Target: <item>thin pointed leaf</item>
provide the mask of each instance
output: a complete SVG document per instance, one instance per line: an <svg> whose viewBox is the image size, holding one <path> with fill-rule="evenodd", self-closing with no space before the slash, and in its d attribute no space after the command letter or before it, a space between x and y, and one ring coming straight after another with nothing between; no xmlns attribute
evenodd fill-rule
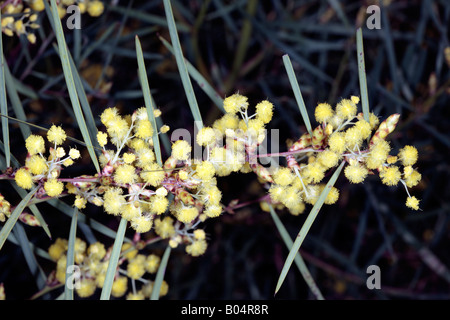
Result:
<svg viewBox="0 0 450 320"><path fill-rule="evenodd" d="M8 94L12 107L17 118L23 121L26 121L26 116L21 102L11 73L7 64L4 65L5 77L5 83ZM22 133L22 137L23 136L25 140L31 133L30 127L23 123L19 123L19 127Z"/></svg>
<svg viewBox="0 0 450 320"><path fill-rule="evenodd" d="M65 40L64 34L58 12L56 2L55 0L51 0L51 13L53 21L53 25L58 44L59 53L67 86L68 90L74 113L85 143L95 167L96 167L97 172L100 172L100 168L86 124L83 113L80 106L71 66L69 58L67 46Z"/></svg>
<svg viewBox="0 0 450 320"><path fill-rule="evenodd" d="M190 75L197 83L200 87L214 103L224 114L225 112L223 105L223 99L208 82L203 76L190 62L185 59L185 63L188 71ZM174 55L174 50L170 43L161 36L159 38L162 42L165 47Z"/></svg>
<svg viewBox="0 0 450 320"><path fill-rule="evenodd" d="M369 107L368 94L366 74L365 68L363 43L362 30L361 28L358 28L357 33L357 49L358 71L360 88L361 98L361 102L364 120L369 122Z"/></svg>
<svg viewBox="0 0 450 320"><path fill-rule="evenodd" d="M171 250L171 246L167 246L160 263L155 279L152 292L150 298L150 300L158 300L159 298L161 286L164 278L165 272L169 258Z"/></svg>
<svg viewBox="0 0 450 320"><path fill-rule="evenodd" d="M74 264L75 254L75 245L77 225L78 209L75 207L73 211L70 228L68 241L67 260L66 266L65 289L64 291L65 295L65 300L74 300L73 286L69 286L67 282L72 274L68 272L70 271Z"/></svg>
<svg viewBox="0 0 450 320"><path fill-rule="evenodd" d="M164 7L170 35L171 41L175 52L175 56L178 68L187 99L198 130L202 129L203 123L201 115L187 69L180 42L178 36L177 28L175 23L171 5L169 0L164 0Z"/></svg>
<svg viewBox="0 0 450 320"><path fill-rule="evenodd" d="M5 78L5 71L4 71L6 63L3 53L3 48L2 35L0 35L0 95L0 112L4 115L8 115L7 99L6 95ZM9 126L8 119L2 116L1 122L2 126L3 142L5 147L5 151L6 166L10 168L10 155L11 157L10 149L9 130ZM0 25L2 21L0 14Z"/></svg>
<svg viewBox="0 0 450 320"><path fill-rule="evenodd" d="M125 233L128 220L122 218L120 222L115 240L109 261L108 266L106 273L103 287L101 293L100 300L109 300L115 275L116 275L119 258L121 251Z"/></svg>
<svg viewBox="0 0 450 320"><path fill-rule="evenodd" d="M298 251L294 259L294 263L295 262L300 272L308 286L314 295L318 300L325 300L320 290L311 275L306 264ZM273 219L278 231L284 242L287 248L292 248L293 242L288 232L275 212L272 206L269 203L269 208L272 219Z"/></svg>
<svg viewBox="0 0 450 320"><path fill-rule="evenodd" d="M0 231L0 249L2 248L7 238L24 209L27 205L31 198L32 198L39 188L39 186L37 186L29 192L21 201L16 207Z"/></svg>
<svg viewBox="0 0 450 320"><path fill-rule="evenodd" d="M285 262L277 283L275 294L279 291L280 288L283 283L286 276L294 259L304 240L319 212L330 190L335 183L343 168L346 162L342 161L340 165L336 170L326 185L310 212L298 234Z"/></svg>
<svg viewBox="0 0 450 320"><path fill-rule="evenodd" d="M151 123L153 127L153 140L155 153L158 164L162 167L162 159L161 154L160 143L158 133L158 127L154 115L154 111L153 100L149 86L142 49L140 42L138 37L136 35L135 39L136 49L138 64L138 71L143 95L147 112L148 118Z"/></svg>
<svg viewBox="0 0 450 320"><path fill-rule="evenodd" d="M298 82L293 69L291 61L288 55L286 53L283 57L283 62L285 66L291 86L299 108L301 114L306 127L311 137L312 137L312 129L307 110L304 102Z"/></svg>

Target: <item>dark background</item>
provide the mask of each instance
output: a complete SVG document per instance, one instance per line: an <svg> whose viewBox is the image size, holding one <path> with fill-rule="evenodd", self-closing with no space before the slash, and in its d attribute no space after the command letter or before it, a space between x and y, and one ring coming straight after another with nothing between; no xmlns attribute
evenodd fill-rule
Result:
<svg viewBox="0 0 450 320"><path fill-rule="evenodd" d="M449 47L450 3L446 1L384 1L384 6L375 1L256 1L256 9L252 12L251 1L172 1L172 5L185 57L197 68L222 97L238 92L248 96L251 105L268 98L275 106L274 118L268 127L280 130L281 151L285 151L285 139L297 139L305 130L282 60L284 54L290 55L311 120L318 102L336 103L342 98L360 94L356 50L356 29L361 26L363 31L370 109L383 119L394 113L402 113L397 129L389 137L394 151L408 144L416 146L419 152L417 167L422 176L422 182L410 191L421 200L421 211L412 211L405 206L406 192L402 187L392 188L381 184L378 177L369 177L363 184L352 185L341 176L336 184L342 194L336 204L323 207L300 251L325 299L449 299L450 286L449 225L449 111L450 57L446 60L444 50ZM253 174L233 175L219 179L224 205L235 199L250 204L204 224L209 239L209 248L203 256L195 258L186 255L183 249L172 251L165 279L170 287L167 299L314 299L297 268L293 265L280 291L274 298L275 285L288 252L269 214L261 210L256 200L266 193ZM102 43L83 61L76 61L88 85L87 90L93 113L97 118L106 107L118 106L124 115L143 105L137 71L134 34L138 34L145 53L150 88L164 120L172 129L185 128L193 131L194 123L184 92L174 57L163 46L157 35L169 40L162 1L118 1L117 6L108 6L101 17L94 19L84 15L80 32L82 53L98 40ZM34 46L15 38L3 37L5 56L14 76L38 93L38 100L20 96L29 121L48 128L53 124L61 124L69 135L80 138L63 79L55 80L62 73L59 59L53 48L48 19L44 12L40 18L42 26ZM28 299L37 292L36 277L31 274L20 248L8 241L0 253L0 282L5 284L7 299ZM46 203L39 206L55 238L68 236L70 218ZM209 125L222 114L197 84L193 83L204 124ZM299 232L310 206L303 215L295 217L284 211L277 212L293 238ZM372 263L381 267L381 290L369 290L366 286L366 267ZM381 29L368 30L366 26L366 7L372 4L381 5ZM24 226L30 241L45 251L52 242L41 229ZM11 123L12 153L22 162L25 157L25 148L17 126ZM65 171L68 176L95 172L86 152L81 163ZM83 213L116 229L118 223L92 205ZM21 199L2 181L1 192L14 206ZM66 30L66 40L70 50L74 48L74 31ZM37 258L47 275L54 267L53 263ZM98 239L112 246L112 239L96 234ZM162 245L150 247L150 252L163 253ZM96 88L100 71L106 69L100 86ZM100 37L111 27L110 37Z"/></svg>

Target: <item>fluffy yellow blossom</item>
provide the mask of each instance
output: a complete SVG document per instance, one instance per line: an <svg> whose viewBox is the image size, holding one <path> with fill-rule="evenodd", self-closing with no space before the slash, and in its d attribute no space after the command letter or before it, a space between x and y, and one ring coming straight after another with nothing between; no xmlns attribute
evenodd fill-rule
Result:
<svg viewBox="0 0 450 320"><path fill-rule="evenodd" d="M136 155L137 157L137 165L142 168L151 164L155 161L155 155L153 150L147 147L143 147L138 150Z"/></svg>
<svg viewBox="0 0 450 320"><path fill-rule="evenodd" d="M408 166L413 165L417 162L418 157L418 153L417 149L413 146L407 145L399 151L398 156L399 158L402 162L404 166Z"/></svg>
<svg viewBox="0 0 450 320"><path fill-rule="evenodd" d="M361 99L357 96L351 96L351 98L350 98L353 103L358 104L360 100Z"/></svg>
<svg viewBox="0 0 450 320"><path fill-rule="evenodd" d="M33 184L32 177L31 173L26 169L24 168L20 168L15 174L15 180L18 186L24 189L29 189L31 188Z"/></svg>
<svg viewBox="0 0 450 320"><path fill-rule="evenodd" d="M124 153L122 156L123 161L127 164L130 164L134 162L136 158L135 154L131 153Z"/></svg>
<svg viewBox="0 0 450 320"><path fill-rule="evenodd" d="M69 155L71 159L77 159L80 157L80 153L79 150L71 148L69 151Z"/></svg>
<svg viewBox="0 0 450 320"><path fill-rule="evenodd" d="M205 253L207 246L207 244L205 240L203 239L201 240L194 240L190 245L186 246L186 252L194 257L199 256Z"/></svg>
<svg viewBox="0 0 450 320"><path fill-rule="evenodd" d="M170 217L165 217L163 220L159 219L155 219L155 231L161 238L165 239L171 237L174 233L175 235L175 230L173 224L173 219Z"/></svg>
<svg viewBox="0 0 450 320"><path fill-rule="evenodd" d="M336 153L328 149L326 149L317 156L317 160L321 165L327 169L331 168L337 165L339 160L339 155Z"/></svg>
<svg viewBox="0 0 450 320"><path fill-rule="evenodd" d="M198 215L199 213L197 208L195 207L184 207L178 212L178 216L177 219L182 222L185 223L189 223L193 221Z"/></svg>
<svg viewBox="0 0 450 320"><path fill-rule="evenodd" d="M145 273L146 272L145 267L145 257L142 255L137 255L134 259L130 260L127 266L127 275L132 279L136 279L134 280L141 278Z"/></svg>
<svg viewBox="0 0 450 320"><path fill-rule="evenodd" d="M344 152L346 147L346 142L345 138L344 133L340 132L334 132L329 138L328 142L330 150L338 154L340 154Z"/></svg>
<svg viewBox="0 0 450 320"><path fill-rule="evenodd" d="M236 93L224 99L223 106L226 112L232 114L233 114L241 110L246 110L248 107L247 97L244 96Z"/></svg>
<svg viewBox="0 0 450 320"><path fill-rule="evenodd" d="M75 286L76 293L77 293L79 297L84 298L85 298L89 297L93 295L97 287L96 286L95 280L88 278L84 278L79 281L79 287Z"/></svg>
<svg viewBox="0 0 450 320"><path fill-rule="evenodd" d="M104 10L104 6L102 1L94 0L95 1L90 1L87 5L87 11L89 15L93 17L97 17L101 15L102 14Z"/></svg>
<svg viewBox="0 0 450 320"><path fill-rule="evenodd" d="M282 199L284 195L286 188L287 187L283 186L274 184L269 188L269 192L271 199L277 202L281 202Z"/></svg>
<svg viewBox="0 0 450 320"><path fill-rule="evenodd" d="M406 176L405 181L407 187L411 188L417 185L420 181L422 176L421 175L418 171L414 170L412 170L412 172L408 175Z"/></svg>
<svg viewBox="0 0 450 320"><path fill-rule="evenodd" d="M100 242L96 242L94 243L93 243L88 247L87 252L89 256L90 257L94 259L99 259L97 260L103 259L103 258L106 254L106 250L104 244Z"/></svg>
<svg viewBox="0 0 450 320"><path fill-rule="evenodd" d="M148 183L152 186L156 187L159 186L164 179L165 177L165 173L162 167L160 167L157 163L153 163L144 167L144 169L140 174L141 178L147 183Z"/></svg>
<svg viewBox="0 0 450 320"><path fill-rule="evenodd" d="M79 195L76 195L74 203L74 206L79 209L84 209L86 207L87 201L85 198Z"/></svg>
<svg viewBox="0 0 450 320"><path fill-rule="evenodd" d="M368 138L370 136L371 132L371 127L370 123L362 119L358 121L357 121L354 127L355 129L359 131L363 140Z"/></svg>
<svg viewBox="0 0 450 320"><path fill-rule="evenodd" d="M49 247L48 252L53 261L58 261L61 257L67 250L68 241L66 239L58 238L57 238L55 242Z"/></svg>
<svg viewBox="0 0 450 320"><path fill-rule="evenodd" d="M410 197L408 197L406 202L406 206L415 210L419 210L419 203L420 201L414 196Z"/></svg>
<svg viewBox="0 0 450 320"><path fill-rule="evenodd" d="M357 111L357 107L355 103L352 100L348 99L342 99L336 106L336 111L337 115L347 119L351 118L355 116Z"/></svg>
<svg viewBox="0 0 450 320"><path fill-rule="evenodd" d="M171 128L167 125L163 125L162 127L161 125L160 132L163 133L167 133L170 129Z"/></svg>
<svg viewBox="0 0 450 320"><path fill-rule="evenodd" d="M188 142L184 140L177 140L172 146L172 156L176 159L182 161L188 160L190 156L191 150L192 148Z"/></svg>
<svg viewBox="0 0 450 320"><path fill-rule="evenodd" d="M146 139L152 137L153 133L153 128L150 121L145 119L143 120L141 120L137 121L135 128L135 133L136 137L143 139Z"/></svg>
<svg viewBox="0 0 450 320"><path fill-rule="evenodd" d="M125 220L131 221L136 218L140 217L141 213L140 206L136 206L134 203L130 202L131 203L128 203L122 207L121 214L122 218L127 219Z"/></svg>
<svg viewBox="0 0 450 320"><path fill-rule="evenodd" d="M109 188L109 189L105 191L105 193L103 197L104 201L103 205L106 212L110 214L117 215L121 212L122 207L124 206L126 202L124 197L122 196L122 192L123 192L121 188Z"/></svg>
<svg viewBox="0 0 450 320"><path fill-rule="evenodd" d="M210 144L214 142L216 139L216 133L214 129L210 127L203 127L198 133L196 139L197 143L201 146L205 146Z"/></svg>
<svg viewBox="0 0 450 320"><path fill-rule="evenodd" d="M339 191L337 188L333 187L332 187L329 192L326 198L324 203L329 205L333 204L338 200L339 196Z"/></svg>
<svg viewBox="0 0 450 320"><path fill-rule="evenodd" d="M380 172L380 177L382 181L382 183L387 185L389 186L393 186L397 185L401 178L401 173L398 167L396 166L389 166L391 167L383 168Z"/></svg>
<svg viewBox="0 0 450 320"><path fill-rule="evenodd" d="M313 183L317 183L321 181L324 177L326 168L322 166L320 162L313 162L309 164L308 164L304 170L303 171L303 175Z"/></svg>
<svg viewBox="0 0 450 320"><path fill-rule="evenodd" d="M153 274L157 272L161 259L160 257L154 254L150 254L146 259L144 264L145 266L146 271Z"/></svg>
<svg viewBox="0 0 450 320"><path fill-rule="evenodd" d="M47 194L51 197L55 197L59 195L63 192L64 188L64 184L56 179L52 178L53 179L48 179L44 184L44 188Z"/></svg>
<svg viewBox="0 0 450 320"><path fill-rule="evenodd" d="M138 177L137 173L136 175L136 170L134 166L128 164L124 164L117 167L114 174L114 178L115 182L122 184L131 184L135 182Z"/></svg>
<svg viewBox="0 0 450 320"><path fill-rule="evenodd" d="M369 155L366 160L366 166L370 169L376 169L380 167L386 160L389 154L390 149L391 149L388 142L384 140L379 140L375 145L371 147Z"/></svg>
<svg viewBox="0 0 450 320"><path fill-rule="evenodd" d="M256 114L258 119L259 119L265 124L269 123L272 119L273 115L273 104L267 100L262 101L256 105Z"/></svg>
<svg viewBox="0 0 450 320"><path fill-rule="evenodd" d="M40 136L31 134L27 139L26 138L25 145L27 150L30 155L34 155L40 153L44 153L45 151L45 144L44 139Z"/></svg>
<svg viewBox="0 0 450 320"><path fill-rule="evenodd" d="M198 165L196 167L196 173L199 178L205 181L208 180L212 179L215 173L215 169L213 164L211 162L207 161L203 161Z"/></svg>
<svg viewBox="0 0 450 320"><path fill-rule="evenodd" d="M223 210L221 205L217 205L214 204L206 206L206 208L204 212L205 213L207 217L214 218L220 216L221 212L222 214L222 210Z"/></svg>
<svg viewBox="0 0 450 320"><path fill-rule="evenodd" d="M150 217L143 216L139 216L134 218L131 220L131 226L139 233L144 233L150 231L151 227L152 229L153 222L150 218Z"/></svg>
<svg viewBox="0 0 450 320"><path fill-rule="evenodd" d="M275 183L279 185L284 186L288 185L294 180L295 176L292 172L290 168L284 167L279 167L275 172L273 176L273 179Z"/></svg>
<svg viewBox="0 0 450 320"><path fill-rule="evenodd" d="M159 214L157 215L164 213L167 209L169 205L169 200L164 196L160 196L156 195L154 198L153 196L151 202L150 207L150 211L155 214Z"/></svg>
<svg viewBox="0 0 450 320"><path fill-rule="evenodd" d="M145 299L145 295L140 291L134 293L133 292L129 292L126 296L126 300L132 300L136 301L143 300Z"/></svg>
<svg viewBox="0 0 450 320"><path fill-rule="evenodd" d="M118 276L114 281L112 286L111 293L112 296L117 298L123 296L127 290L128 286L128 281L127 277L123 276Z"/></svg>
<svg viewBox="0 0 450 320"><path fill-rule="evenodd" d="M97 140L100 146L100 147L104 147L107 143L107 134L103 132L99 131L97 134Z"/></svg>
<svg viewBox="0 0 450 320"><path fill-rule="evenodd" d="M334 113L331 106L327 103L319 103L316 108L315 111L315 117L317 122L320 123L327 122L334 114Z"/></svg>
<svg viewBox="0 0 450 320"><path fill-rule="evenodd" d="M366 177L368 173L368 171L365 167L358 163L350 165L349 165L345 168L344 173L345 175L351 183L361 183Z"/></svg>
<svg viewBox="0 0 450 320"><path fill-rule="evenodd" d="M37 175L43 174L48 170L48 166L45 159L39 155L34 155L28 158L27 157L25 164L32 174Z"/></svg>
<svg viewBox="0 0 450 320"><path fill-rule="evenodd" d="M52 126L47 133L47 139L51 142L56 144L57 145L61 145L65 140L67 136L66 135L64 130L59 126L52 125Z"/></svg>

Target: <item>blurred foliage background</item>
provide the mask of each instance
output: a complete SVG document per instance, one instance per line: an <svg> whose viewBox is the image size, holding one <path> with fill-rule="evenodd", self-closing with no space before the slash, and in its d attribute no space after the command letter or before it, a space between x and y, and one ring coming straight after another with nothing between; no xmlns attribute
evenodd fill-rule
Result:
<svg viewBox="0 0 450 320"><path fill-rule="evenodd" d="M359 94L355 33L358 26L363 28L365 57L370 107L382 120L393 113L401 113L400 123L389 139L394 149L410 143L419 149L418 170L423 174L422 182L411 191L421 200L421 212L413 212L405 206L406 195L403 187L391 188L381 184L376 178L368 179L361 185L351 185L342 177L336 182L342 196L335 205L323 207L300 251L325 298L330 299L450 299L449 211L450 203L449 133L450 55L449 50L450 2L444 0L350 1L324 0L320 1L294 0L277 1L171 0L185 57L223 97L238 92L248 96L251 106L266 98L274 103L276 110L269 129L280 129L280 151L287 151L286 140L298 138L305 131L282 60L284 54L290 55L311 119L318 101L334 104L342 98ZM162 121L173 129L184 128L194 131L194 124L179 76L174 57L161 42L160 37L170 41L162 1L105 1L105 11L98 19L83 15L81 30L65 30L66 41L82 77L92 110L100 128L99 114L107 107L117 106L125 115L144 104L138 77L135 50L135 34L141 41L153 96L162 113ZM288 252L269 214L261 210L258 200L266 192L252 173L218 179L225 205L236 199L239 207L205 224L210 247L199 259L188 256L181 250L172 252L165 278L171 288L165 299L272 299L277 279ZM61 124L70 136L80 138L65 84L60 61L54 46L56 41L46 15L41 14L38 21L41 25L34 46L22 38L3 37L4 54L13 76L17 80L20 98L29 122L49 128L53 124ZM20 247L7 242L0 255L0 282L5 283L7 299L28 299L38 290L36 278L29 270ZM309 299L313 297L297 269L293 266L275 299ZM48 204L42 204L41 210L54 236L68 237L70 219ZM194 87L205 125L209 125L222 113L195 82ZM25 157L25 148L17 124L10 122L12 152L21 162ZM41 229L24 226L30 241L45 251L52 242ZM308 214L296 217L282 211L278 214L294 238ZM373 264L381 267L381 290L368 290L366 267ZM368 29L366 8L373 3L381 7L381 29ZM84 214L115 229L118 222L95 207L89 205ZM96 172L85 150L81 163L64 171L69 175ZM2 182L1 192L13 205L21 199ZM50 272L55 265L39 260L44 270ZM94 234L109 246L113 239ZM163 244L151 248L162 255Z"/></svg>

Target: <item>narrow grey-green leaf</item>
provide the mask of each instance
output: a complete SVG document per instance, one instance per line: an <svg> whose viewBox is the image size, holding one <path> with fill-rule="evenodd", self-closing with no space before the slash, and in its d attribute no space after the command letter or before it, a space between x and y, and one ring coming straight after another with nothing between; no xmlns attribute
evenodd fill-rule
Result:
<svg viewBox="0 0 450 320"><path fill-rule="evenodd" d="M157 161L160 166L162 166L162 159L158 131L158 127L154 115L154 111L153 100L149 86L147 74L144 61L142 48L138 36L136 36L135 39L137 57L138 65L138 72L145 104L147 112L148 119L151 123L153 127L153 137L154 149Z"/></svg>
<svg viewBox="0 0 450 320"><path fill-rule="evenodd" d="M68 90L73 109L76 119L92 161L98 173L100 172L100 168L89 133L80 105L69 59L68 51L60 18L59 17L57 6L55 0L51 0L51 12L54 30L57 38L59 53Z"/></svg>
<svg viewBox="0 0 450 320"><path fill-rule="evenodd" d="M156 274L155 280L150 298L152 300L157 300L159 299L161 286L163 281L169 258L171 250L171 246L167 246L160 263L160 265Z"/></svg>
<svg viewBox="0 0 450 320"><path fill-rule="evenodd" d="M298 252L294 259L294 263L295 262L300 272L311 291L318 300L325 300L319 288L309 272L309 270L299 252ZM271 216L279 233L288 249L293 246L293 242L288 232L273 208L271 204L269 204L269 208Z"/></svg>
<svg viewBox="0 0 450 320"><path fill-rule="evenodd" d="M288 75L288 78L292 88L298 106L307 130L312 138L312 129L307 110L304 102L298 82L289 56L286 53L283 57L283 62Z"/></svg>
<svg viewBox="0 0 450 320"><path fill-rule="evenodd" d="M206 94L223 113L225 113L223 106L223 99L196 68L188 61L185 58L185 63L188 71L190 75L197 83L200 87ZM170 43L162 37L160 35L160 39L165 47L174 55L174 50Z"/></svg>
<svg viewBox="0 0 450 320"><path fill-rule="evenodd" d="M101 293L100 300L109 300L115 275L116 275L119 258L121 251L127 224L127 220L122 218L120 222L115 240L109 261L106 273L103 287Z"/></svg>
<svg viewBox="0 0 450 320"><path fill-rule="evenodd" d="M201 115L190 79L185 62L183 54L181 45L179 39L177 29L174 18L171 5L170 0L164 0L164 7L169 30L171 41L175 52L175 56L178 68L187 99L198 130L202 129L203 123Z"/></svg>
<svg viewBox="0 0 450 320"><path fill-rule="evenodd" d="M319 212L330 190L335 183L343 168L346 162L342 161L340 165L333 174L311 210L303 225L298 234L285 262L279 277L276 287L275 293L277 293L283 283L286 276L294 259L304 240L311 227Z"/></svg>
<svg viewBox="0 0 450 320"><path fill-rule="evenodd" d="M369 122L369 107L368 94L366 74L365 67L363 42L362 29L358 28L356 36L357 47L357 51L358 71L360 88L361 98L361 102L364 120Z"/></svg>
<svg viewBox="0 0 450 320"><path fill-rule="evenodd" d="M2 34L0 36L0 112L4 115L8 115L7 98L6 94L5 77L5 73L4 69L6 64L3 53L3 49ZM10 151L9 128L9 123L7 118L2 117L1 121L2 127L3 142L5 147L5 152L6 166L10 168ZM2 21L0 14L0 25Z"/></svg>
<svg viewBox="0 0 450 320"><path fill-rule="evenodd" d="M74 270L73 268L74 264L75 256L75 245L77 226L78 209L75 207L73 210L70 229L69 234L68 242L67 259L66 267L65 288L65 300L73 300L74 298L73 288L73 284L69 284L68 281L71 281Z"/></svg>
<svg viewBox="0 0 450 320"><path fill-rule="evenodd" d="M13 211L8 219L0 231L0 249L2 248L7 238L24 209L27 205L31 198L32 198L39 188L39 186L36 186L23 198Z"/></svg>

